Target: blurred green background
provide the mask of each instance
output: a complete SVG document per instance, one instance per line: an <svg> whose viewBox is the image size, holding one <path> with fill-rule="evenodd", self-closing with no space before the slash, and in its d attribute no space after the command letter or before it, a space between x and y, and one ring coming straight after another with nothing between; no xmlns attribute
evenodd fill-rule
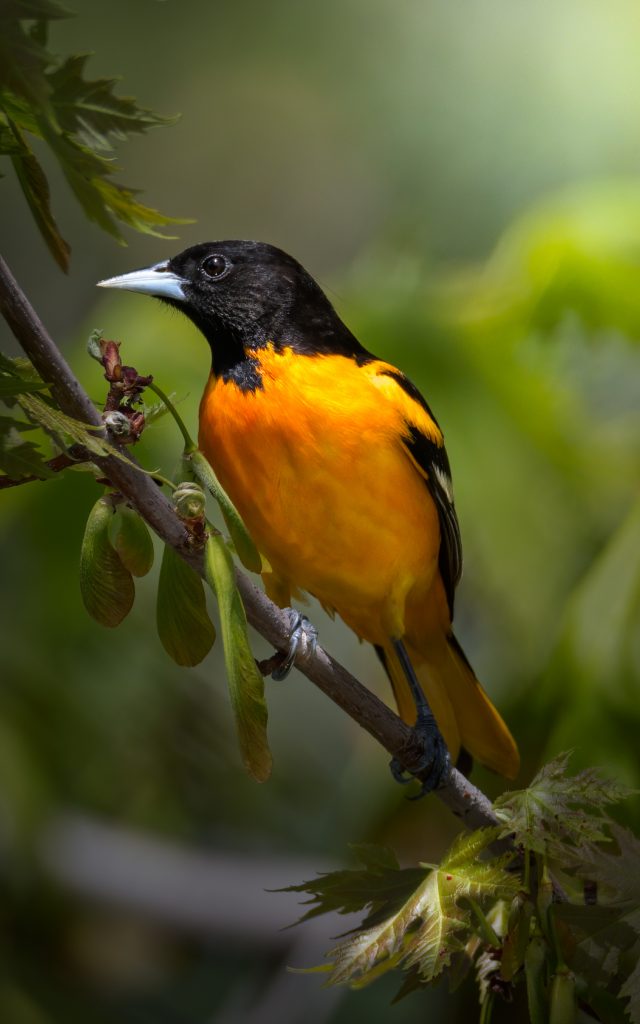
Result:
<svg viewBox="0 0 640 1024"><path fill-rule="evenodd" d="M181 411L192 427L208 368L208 348L186 321L139 296L96 293L95 280L161 259L196 241L230 237L262 238L293 252L318 279L364 345L403 368L426 394L447 434L466 558L457 607L457 634L523 748L522 785L549 755L573 747L573 766L598 764L633 786L640 784L640 490L640 14L636 0L448 1L325 0L321 5L286 0L72 1L78 17L55 25L52 45L62 53L96 50L89 73L125 76L122 91L180 122L123 147L121 181L145 188L144 199L171 214L197 217L173 242L132 235L128 252L84 222L50 164L55 213L73 248L71 275L62 277L45 251L10 173L0 184L3 253L96 402L105 394L101 374L85 353L85 339L95 326L123 342L124 359L182 398ZM271 1024L472 1020L476 1011L472 985L450 997L443 986L388 1006L401 980L391 978L362 993L322 991L319 977L289 975L284 967L318 964L343 919L282 931L299 913L295 898L265 891L349 861L349 841L388 842L406 865L439 856L458 827L434 799L411 804L390 779L384 754L299 674L268 686L274 778L261 788L244 776L236 748L218 647L198 669L180 670L165 657L154 630L154 576L139 582L134 612L113 634L90 621L80 602L76 569L84 521L99 491L89 474L4 491L0 500L1 557L0 822L1 919L0 1018L10 1024ZM374 656L313 606L322 643L379 693L387 692ZM176 430L164 419L146 433L139 449L145 465L171 471L181 447ZM479 770L473 777L492 794L500 781ZM640 826L637 800L622 810L631 825ZM501 1019L519 1019L512 1005ZM3 324L2 347L13 345Z"/></svg>

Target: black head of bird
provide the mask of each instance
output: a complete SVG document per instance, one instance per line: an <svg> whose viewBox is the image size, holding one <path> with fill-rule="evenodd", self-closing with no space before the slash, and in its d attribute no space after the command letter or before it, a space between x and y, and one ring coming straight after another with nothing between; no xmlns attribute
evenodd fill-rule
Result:
<svg viewBox="0 0 640 1024"><path fill-rule="evenodd" d="M277 346L288 346L302 352L343 352L350 355L368 354L342 322L318 284L296 260L278 248L263 242L228 240L198 244L167 260L147 268L99 282L101 287L119 288L151 295L179 309L193 321L211 344L216 372L231 358L239 357L243 351L261 347L270 342Z"/></svg>

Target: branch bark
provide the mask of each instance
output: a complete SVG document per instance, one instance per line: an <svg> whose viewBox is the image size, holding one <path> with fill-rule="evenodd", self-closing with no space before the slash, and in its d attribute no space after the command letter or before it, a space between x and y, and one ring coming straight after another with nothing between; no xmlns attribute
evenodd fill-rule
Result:
<svg viewBox="0 0 640 1024"><path fill-rule="evenodd" d="M418 772L422 749L421 739L394 712L318 645L314 653L296 657L296 665L303 674L373 737L410 772ZM16 338L44 380L51 384L52 391L63 412L87 424L102 426L102 417L83 389L17 283L4 260L0 256L0 310ZM129 464L112 456L95 458L95 463L165 543L170 545L203 577L204 571L202 552L189 547L189 536L169 501L152 480L138 469L128 451ZM289 637L289 619L241 570L236 570L237 585L245 606L248 621L266 640L279 650L287 650ZM469 829L497 824L489 799L457 770L452 769L446 784L436 791L437 795ZM118 441L110 436L112 445Z"/></svg>

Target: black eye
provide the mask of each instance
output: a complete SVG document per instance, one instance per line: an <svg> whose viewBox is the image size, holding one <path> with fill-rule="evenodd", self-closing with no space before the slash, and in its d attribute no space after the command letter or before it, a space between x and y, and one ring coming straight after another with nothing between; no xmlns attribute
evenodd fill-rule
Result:
<svg viewBox="0 0 640 1024"><path fill-rule="evenodd" d="M207 276L213 278L219 277L225 273L229 266L227 260L222 256L217 254L207 257L202 264L202 269Z"/></svg>

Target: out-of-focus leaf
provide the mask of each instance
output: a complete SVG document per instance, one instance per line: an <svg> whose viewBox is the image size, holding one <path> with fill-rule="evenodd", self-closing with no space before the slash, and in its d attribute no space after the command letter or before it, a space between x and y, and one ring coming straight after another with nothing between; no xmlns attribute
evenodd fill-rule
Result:
<svg viewBox="0 0 640 1024"><path fill-rule="evenodd" d="M18 144L18 150L12 153L11 158L20 185L37 226L50 252L62 270L67 271L69 261L70 247L61 234L51 211L49 186L46 176L33 152L27 144L17 125L10 121L10 127Z"/></svg>
<svg viewBox="0 0 640 1024"><path fill-rule="evenodd" d="M43 390L47 385L43 382L40 383L36 382L26 381L19 377L15 377L0 375L0 400L4 398L10 398L15 396Z"/></svg>
<svg viewBox="0 0 640 1024"><path fill-rule="evenodd" d="M20 433L31 431L37 429L37 425L23 421L15 420L9 416L0 416L0 435L7 435L10 431L14 430Z"/></svg>
<svg viewBox="0 0 640 1024"><path fill-rule="evenodd" d="M272 760L268 744L266 730L268 713L264 695L264 680L258 669L249 644L245 612L235 582L233 561L221 535L211 533L205 545L205 567L206 577L217 598L229 689L243 761L250 775L258 782L266 781L271 773Z"/></svg>
<svg viewBox="0 0 640 1024"><path fill-rule="evenodd" d="M510 226L501 239L488 263L474 281L463 282L464 298L456 288L449 297L451 316L474 330L522 331L523 326L542 329L548 336L570 309L589 328L619 328L630 341L640 336L640 305L637 288L637 239L640 226L640 190L636 178L575 185L536 205Z"/></svg>
<svg viewBox="0 0 640 1024"><path fill-rule="evenodd" d="M633 920L635 926L640 935L640 840L629 830L611 821L609 828L619 850L589 844L578 850L575 856L575 865L580 877L589 879L605 886L622 903L633 902L639 910Z"/></svg>
<svg viewBox="0 0 640 1024"><path fill-rule="evenodd" d="M629 1001L627 1005L627 1012L633 1024L640 1024L640 961L638 961L635 966L632 972L628 977L620 990L620 997Z"/></svg>
<svg viewBox="0 0 640 1024"><path fill-rule="evenodd" d="M0 470L11 478L16 479L33 476L44 480L57 476L47 465L37 445L32 442L24 442L18 438L14 441L10 432L0 434Z"/></svg>
<svg viewBox="0 0 640 1024"><path fill-rule="evenodd" d="M31 361L24 357L9 357L0 352L0 371L29 382L44 384L40 375L31 362Z"/></svg>
<svg viewBox="0 0 640 1024"><path fill-rule="evenodd" d="M632 792L616 781L607 779L596 769L584 770L571 777L566 774L569 754L561 754L541 769L527 789L504 793L494 804L495 814L504 825L501 831L502 836L513 835L515 844L521 844L528 850L559 856L561 861L566 858L567 845L609 839L605 829L604 806L624 800Z"/></svg>
<svg viewBox="0 0 640 1024"><path fill-rule="evenodd" d="M220 508L234 547L241 561L246 568L253 572L259 573L262 569L262 559L238 512L219 482L212 468L203 453L199 451L195 451L186 456L187 462L191 467L196 478L213 496Z"/></svg>
<svg viewBox="0 0 640 1024"><path fill-rule="evenodd" d="M123 141L128 135L172 122L139 107L132 98L114 96L114 81L107 79L89 81L84 78L87 55L73 55L62 62L47 50L47 24L50 19L67 15L58 4L35 1L4 0L0 13L0 152L9 154L37 225L52 254L63 270L68 266L69 248L59 232L51 211L47 178L22 133L29 132L43 140L53 152L74 194L88 217L124 244L118 221L142 232L161 236L159 228L187 221L169 217L140 203L135 196L135 191L111 180L118 168L99 153L112 149L111 140ZM37 23L29 27L22 23L28 19Z"/></svg>
<svg viewBox="0 0 640 1024"><path fill-rule="evenodd" d="M640 607L640 499L633 506L575 591L568 610L563 645L580 677L608 682L612 675L623 672L630 655L629 647L637 630L637 618Z"/></svg>
<svg viewBox="0 0 640 1024"><path fill-rule="evenodd" d="M156 611L157 629L162 644L169 656L180 666L193 667L203 660L215 642L216 632L206 609L206 600L203 582L196 572L169 546L165 544L159 579Z"/></svg>
<svg viewBox="0 0 640 1024"><path fill-rule="evenodd" d="M115 548L124 565L133 576L143 577L150 571L154 560L154 548L150 532L146 524L137 512L125 505L120 505L116 514L116 529L114 541Z"/></svg>
<svg viewBox="0 0 640 1024"><path fill-rule="evenodd" d="M63 131L76 135L80 142L94 149L112 149L110 137L122 141L132 132L142 133L150 128L171 124L176 118L163 118L149 110L139 108L134 98L117 96L112 92L118 80L104 78L91 81L83 78L89 54L70 56L57 68L46 75L53 91L51 100L59 125Z"/></svg>
<svg viewBox="0 0 640 1024"><path fill-rule="evenodd" d="M82 544L80 562L80 586L83 602L87 611L96 621L105 626L115 627L125 618L133 606L135 591L132 575L125 567L110 540L109 530L114 508L106 498L99 498L88 517Z"/></svg>

